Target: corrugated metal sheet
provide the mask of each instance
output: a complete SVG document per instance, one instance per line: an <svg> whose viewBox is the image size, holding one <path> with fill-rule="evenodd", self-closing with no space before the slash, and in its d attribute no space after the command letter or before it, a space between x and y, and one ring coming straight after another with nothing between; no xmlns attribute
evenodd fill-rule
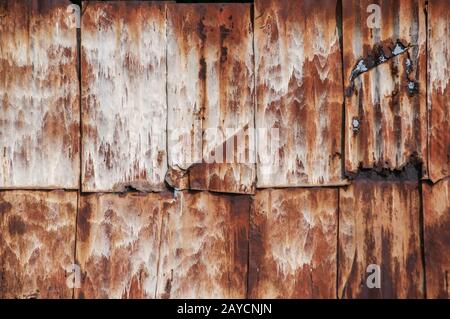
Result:
<svg viewBox="0 0 450 319"><path fill-rule="evenodd" d="M345 169L349 172L355 172L360 168L378 168L399 169L413 159L426 162L426 60L425 1L394 0L379 0L377 5L380 9L380 27L369 27L368 19L372 19L368 7L373 1L343 0L343 17L344 81L346 86L345 115Z"/></svg>
<svg viewBox="0 0 450 319"><path fill-rule="evenodd" d="M450 86L449 82L450 56L450 1L431 0L428 4L428 23L429 27L428 36L428 100L429 122L429 176L431 180L436 181L446 176L450 176Z"/></svg>
<svg viewBox="0 0 450 319"><path fill-rule="evenodd" d="M164 216L169 213L174 201L171 193L155 193L146 195L129 194L122 196L114 194L94 194L82 196L77 225L77 246L76 259L81 268L82 274L80 289L75 290L77 298L154 298L156 289L160 239L161 231L161 222Z"/></svg>
<svg viewBox="0 0 450 319"><path fill-rule="evenodd" d="M179 192L177 196L177 211L164 215L163 228L161 239L160 258L157 297L164 298L242 298L246 297L247 281L248 238L249 225L250 197L245 195L230 195L214 194L206 192Z"/></svg>
<svg viewBox="0 0 450 319"><path fill-rule="evenodd" d="M355 180L352 185L340 190L339 209L339 219L338 294L339 298L422 298L424 294L423 287L423 268L420 247L420 194L417 181L407 181L365 180ZM367 272L367 267L372 264L378 265L380 269L380 289L370 289L365 282L372 271Z"/></svg>
<svg viewBox="0 0 450 319"><path fill-rule="evenodd" d="M77 188L79 177L79 104L77 72L77 51L76 28L70 29L65 8L71 1L6 1L2 3L2 15L0 21L0 36L1 40L0 59L0 188Z"/></svg>
<svg viewBox="0 0 450 319"><path fill-rule="evenodd" d="M257 187L277 187L315 185L328 185L342 183L341 174L341 133L343 93L341 70L341 55L337 28L336 13L337 1L311 1L307 0L295 1L255 0L256 111L257 143Z"/></svg>
<svg viewBox="0 0 450 319"><path fill-rule="evenodd" d="M338 189L324 188L299 188L297 189L261 190L256 193L251 214L249 288L249 297L254 298L336 298L336 261L338 198Z"/></svg>
<svg viewBox="0 0 450 319"><path fill-rule="evenodd" d="M169 164L171 169L168 181L174 186L180 189L188 188L187 175L191 189L207 190L236 193L253 193L255 185L255 166L250 154L250 148L255 149L253 135L246 141L238 141L239 134L244 138L254 126L254 117L253 38L249 4L195 4L191 5L177 4L168 7L168 96ZM193 163L197 163L188 172L183 174ZM230 150L226 150L227 140ZM230 143L236 138L235 145Z"/></svg>
<svg viewBox="0 0 450 319"><path fill-rule="evenodd" d="M427 298L444 298L448 299L450 296L449 277L450 261L450 252L449 248L450 238L450 177L442 180L434 185L423 183L423 190L424 220L424 235L425 255L427 286Z"/></svg>
<svg viewBox="0 0 450 319"><path fill-rule="evenodd" d="M82 32L81 41L83 148L82 172L83 180L83 191L120 191L130 187L141 190L163 190L165 173L167 168L166 141L166 41L165 4L159 3L137 2L122 2L114 1L105 3L88 3L82 18Z"/></svg>
<svg viewBox="0 0 450 319"><path fill-rule="evenodd" d="M71 298L73 290L66 285L66 267L74 263L74 259L77 198L76 192L70 192L54 191L50 192L28 191L5 191L0 193L0 298Z"/></svg>

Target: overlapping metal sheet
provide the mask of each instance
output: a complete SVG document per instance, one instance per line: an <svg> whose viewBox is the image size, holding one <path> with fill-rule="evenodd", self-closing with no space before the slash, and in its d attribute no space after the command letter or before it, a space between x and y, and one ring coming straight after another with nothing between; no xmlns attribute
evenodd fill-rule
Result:
<svg viewBox="0 0 450 319"><path fill-rule="evenodd" d="M76 29L71 27L66 10L71 1L58 0L54 1L3 1L0 24L0 188L77 188L79 179L79 104L77 68L77 46Z"/></svg>
<svg viewBox="0 0 450 319"><path fill-rule="evenodd" d="M175 197L170 193L165 192L144 195L130 194L120 196L115 194L93 194L82 196L77 226L77 250L76 259L82 270L81 287L76 290L76 298L152 298L156 297L161 298L204 298L208 297L239 298L245 297L246 287L250 198L243 195L230 195L224 196L203 192L178 192Z"/></svg>
<svg viewBox="0 0 450 319"><path fill-rule="evenodd" d="M420 247L420 193L417 181L373 180L362 179L355 181L352 185L340 190L339 208L338 279L338 298L424 298L424 279L422 257ZM369 287L368 281L374 285Z"/></svg>
<svg viewBox="0 0 450 319"><path fill-rule="evenodd" d="M429 119L429 176L432 181L436 181L442 178L450 175L450 88L449 80L450 76L449 72L450 66L450 2L446 1L432 0L428 2L428 105Z"/></svg>
<svg viewBox="0 0 450 319"><path fill-rule="evenodd" d="M249 298L336 298L336 263L338 203L338 190L329 188L298 188L294 189L261 190L256 193L251 214L249 277Z"/></svg>
<svg viewBox="0 0 450 319"><path fill-rule="evenodd" d="M69 279L66 269L74 264L75 237L77 202L77 192L53 191L49 192L35 191L15 191L0 191L0 298L72 298L73 289L66 283Z"/></svg>
<svg viewBox="0 0 450 319"><path fill-rule="evenodd" d="M255 177L254 103L253 31L249 4L174 4L168 6L168 89L169 183L180 190L186 188L234 193L254 193Z"/></svg>
<svg viewBox="0 0 450 319"><path fill-rule="evenodd" d="M448 247L450 240L450 178L446 178L433 185L427 183L423 183L424 228L424 241L426 270L427 286L427 298L444 298L448 299L450 296L449 277L450 259L450 252Z"/></svg>
<svg viewBox="0 0 450 319"><path fill-rule="evenodd" d="M426 119L426 29L425 0L416 1L402 0L393 1L387 0L379 1L375 4L369 0L344 0L342 12L343 24L343 54L345 93L345 168L347 172L354 173L360 168L375 168L400 169L409 162L420 161L424 163L424 174L426 174L426 134L427 130Z"/></svg>
<svg viewBox="0 0 450 319"><path fill-rule="evenodd" d="M255 0L255 56L256 90L257 166L257 187L278 187L322 185L342 184L341 157L341 133L343 96L341 58L336 16L337 1L311 1L307 0L295 1Z"/></svg>
<svg viewBox="0 0 450 319"><path fill-rule="evenodd" d="M82 107L82 148L83 152L82 169L82 191L122 191L128 187L145 191L160 191L164 189L164 179L167 167L166 134L166 119L167 115L166 96L166 15L164 3L137 2L131 1L123 2L114 1L105 3L99 2L87 3L83 9L81 43Z"/></svg>
<svg viewBox="0 0 450 319"><path fill-rule="evenodd" d="M77 223L77 243L76 260L82 270L81 285L76 291L76 298L154 298L155 294L158 275L159 246L161 233L161 221L165 215L169 213L174 201L172 194L164 192L144 195L134 194L128 194L121 196L114 194L93 194L82 196L80 206Z"/></svg>
<svg viewBox="0 0 450 319"><path fill-rule="evenodd" d="M214 194L207 192L184 192L176 192L177 210L163 216L160 250L157 294L157 298L245 298L247 290L248 239L249 227L250 197L245 195L234 195Z"/></svg>

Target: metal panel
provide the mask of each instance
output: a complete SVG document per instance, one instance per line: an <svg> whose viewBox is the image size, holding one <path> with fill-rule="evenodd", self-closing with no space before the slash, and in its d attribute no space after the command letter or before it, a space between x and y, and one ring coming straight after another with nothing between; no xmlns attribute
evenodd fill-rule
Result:
<svg viewBox="0 0 450 319"><path fill-rule="evenodd" d="M248 238L250 204L250 197L245 195L217 195L206 192L177 192L178 209L176 213L164 215L159 273L157 297L166 298L245 298L247 286Z"/></svg>
<svg viewBox="0 0 450 319"><path fill-rule="evenodd" d="M0 61L0 188L78 188L79 174L79 104L77 66L77 49L76 28L71 28L67 7L71 1L3 1L0 22L0 36L1 40Z"/></svg>
<svg viewBox="0 0 450 319"><path fill-rule="evenodd" d="M161 223L163 216L170 213L170 209L174 206L174 200L171 193L156 193L141 195L129 193L123 196L115 194L94 194L82 196L77 225L77 248L76 259L81 268L82 273L81 288L76 290L76 298L154 298L156 289Z"/></svg>
<svg viewBox="0 0 450 319"><path fill-rule="evenodd" d="M236 193L254 193L255 176L254 153L251 157L251 152L254 148L253 130L254 126L254 113L253 38L249 4L176 4L168 7L168 86L169 171L168 182L178 189L194 189Z"/></svg>
<svg viewBox="0 0 450 319"><path fill-rule="evenodd" d="M251 216L250 250L249 293L249 298L336 298L336 257L338 201L338 190L329 188L298 188L296 189L263 190L256 193Z"/></svg>
<svg viewBox="0 0 450 319"><path fill-rule="evenodd" d="M424 183L423 188L424 220L425 258L426 270L427 298L450 298L449 276L450 262L450 253L449 249L450 237L450 178L447 178L433 185Z"/></svg>
<svg viewBox="0 0 450 319"><path fill-rule="evenodd" d="M336 13L337 1L329 0L312 1L308 0L295 1L255 0L255 7L256 113L257 143L257 187L276 187L342 184L341 173L341 133L343 96L341 58L337 28Z"/></svg>
<svg viewBox="0 0 450 319"><path fill-rule="evenodd" d="M343 298L423 298L423 268L420 249L420 228L419 224L420 204L420 197L417 181L397 181L367 180L357 180L348 188L340 190L339 217L339 259L338 297ZM377 273L368 265L378 265L380 272L380 287L369 288L367 282L369 275L373 274L373 278L369 278L372 284L377 277Z"/></svg>
<svg viewBox="0 0 450 319"><path fill-rule="evenodd" d="M82 165L83 191L121 191L129 187L145 191L161 191L164 187L164 178L167 168L166 143L166 38L165 5L161 3L135 2L115 2L104 3L87 3L82 20L81 60L82 74L83 156Z"/></svg>
<svg viewBox="0 0 450 319"><path fill-rule="evenodd" d="M442 178L450 175L450 86L449 82L450 56L450 1L432 0L428 2L428 22L429 26L428 35L428 98L429 122L429 176L431 180L436 181Z"/></svg>
<svg viewBox="0 0 450 319"><path fill-rule="evenodd" d="M54 191L50 192L28 191L5 191L0 193L0 298L71 298L73 291L66 283L66 269L72 265L74 261L77 196L76 192Z"/></svg>
<svg viewBox="0 0 450 319"><path fill-rule="evenodd" d="M360 168L376 168L399 169L409 162L419 161L426 162L426 54L425 1L395 0L381 0L374 4L372 0L343 0L343 11L344 82L346 86L345 115L345 172L355 172ZM424 165L424 174L426 174L426 165Z"/></svg>

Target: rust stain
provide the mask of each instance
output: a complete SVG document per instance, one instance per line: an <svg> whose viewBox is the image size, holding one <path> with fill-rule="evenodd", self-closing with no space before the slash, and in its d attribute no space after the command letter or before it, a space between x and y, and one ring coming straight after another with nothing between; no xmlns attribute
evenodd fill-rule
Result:
<svg viewBox="0 0 450 319"><path fill-rule="evenodd" d="M433 185L424 182L422 188L424 211L424 237L427 292L427 298L450 298L450 288L448 282L448 274L450 270L450 252L448 246L450 242L450 178L446 178Z"/></svg>
<svg viewBox="0 0 450 319"><path fill-rule="evenodd" d="M176 193L177 211L164 215L163 230L161 237L160 263L157 294L157 298L246 298L249 218L251 197L244 195L234 195L214 194L207 192L192 192L184 191Z"/></svg>
<svg viewBox="0 0 450 319"><path fill-rule="evenodd" d="M368 0L361 1L349 0L343 2L343 35L344 81L347 88L345 103L345 173L356 173L360 168L401 169L413 156L423 162L423 174L427 177L426 140L426 94L425 85L418 85L426 83L426 51L425 47L426 33L425 1L421 0L412 2L408 0L379 1L380 13L380 27L368 27L367 20L370 14L366 10L372 2ZM354 118L358 118L359 125L356 133L352 124Z"/></svg>
<svg viewBox="0 0 450 319"><path fill-rule="evenodd" d="M432 0L428 2L428 95L429 129L429 177L433 182L450 175L450 86L449 82L450 56L450 3L446 1Z"/></svg>
<svg viewBox="0 0 450 319"><path fill-rule="evenodd" d="M65 9L71 1L59 1L3 1L3 15L0 20L0 36L2 43L0 54L0 72L2 80L0 82L0 188L77 188L79 179L79 100L77 74L77 51L76 28L70 28Z"/></svg>
<svg viewBox="0 0 450 319"><path fill-rule="evenodd" d="M75 240L76 208L77 196L76 192L62 192L54 191L50 192L28 191L5 191L0 193L0 206L5 208L0 215L0 267L1 271L0 298L71 298L72 290L66 284L66 275L65 270L67 266L73 264L73 254L75 247Z"/></svg>
<svg viewBox="0 0 450 319"><path fill-rule="evenodd" d="M253 129L253 118L254 110L252 24L250 18L250 4L173 4L168 6L168 88L169 166L175 169L187 170L192 166L189 172L189 185L191 189L207 190L230 193L253 193L256 175L254 162L249 154L254 146L253 139L245 139L231 150L227 150L222 146L240 131L243 136L249 135L248 128ZM172 185L187 189L186 181L171 180Z"/></svg>
<svg viewBox="0 0 450 319"><path fill-rule="evenodd" d="M340 190L339 207L339 263L338 294L339 298L422 298L424 293L423 288L423 268L420 249L420 198L418 180L405 180L401 177L392 177L391 181L381 178L377 180L363 179L356 179L352 185ZM380 269L380 288L368 288L366 281L369 275L366 268L372 264L378 265Z"/></svg>
<svg viewBox="0 0 450 319"><path fill-rule="evenodd" d="M87 6L83 15L81 44L83 141L82 190L87 191L125 191L128 186L143 191L164 191L164 179L167 168L166 141L166 36L165 3L125 2L114 1L105 3L91 3Z"/></svg>
<svg viewBox="0 0 450 319"><path fill-rule="evenodd" d="M298 188L296 189L258 190L255 196L251 213L249 288L249 298L336 298L336 250L338 202L338 189L324 188Z"/></svg>
<svg viewBox="0 0 450 319"><path fill-rule="evenodd" d="M165 192L141 195L129 193L123 196L115 194L98 194L82 195L81 200L81 208L78 218L77 230L78 234L76 259L81 268L82 274L81 288L76 290L76 298L154 298L156 289L161 223L163 216L170 213L173 202L172 194Z"/></svg>
<svg viewBox="0 0 450 319"><path fill-rule="evenodd" d="M256 126L258 131L257 170L258 187L276 187L326 185L342 184L341 159L342 90L341 57L335 12L337 1L294 1L256 0L255 5L256 114Z"/></svg>

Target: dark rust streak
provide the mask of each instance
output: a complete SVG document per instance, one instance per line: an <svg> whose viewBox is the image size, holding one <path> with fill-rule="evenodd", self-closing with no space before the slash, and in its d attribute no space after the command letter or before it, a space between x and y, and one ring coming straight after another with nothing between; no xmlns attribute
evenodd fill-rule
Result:
<svg viewBox="0 0 450 319"><path fill-rule="evenodd" d="M418 158L416 154L411 155L406 164L400 169L390 169L379 165L372 168L365 168L360 166L356 172L346 172L345 175L348 178L352 180L394 181L419 181L422 177L422 160Z"/></svg>

